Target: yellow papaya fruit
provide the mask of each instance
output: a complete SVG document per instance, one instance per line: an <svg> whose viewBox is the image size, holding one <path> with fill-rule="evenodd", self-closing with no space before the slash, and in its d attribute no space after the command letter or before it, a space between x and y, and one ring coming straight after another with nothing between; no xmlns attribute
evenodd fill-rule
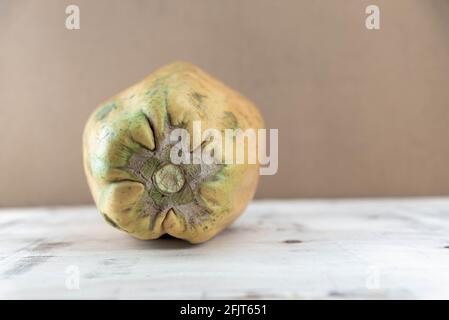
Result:
<svg viewBox="0 0 449 320"><path fill-rule="evenodd" d="M244 210L255 193L259 174L259 163L224 163L222 154L211 154L217 161L208 164L202 161L175 164L171 159L171 151L176 142L169 138L175 129L184 129L189 135L190 147L189 152L193 152L211 140L194 139L194 122L200 123L202 134L208 129L231 130L261 129L265 126L257 107L247 99L197 67L185 62L175 62L157 70L139 82L104 102L91 114L85 126L83 136L83 162L88 184L98 209L109 224L139 239L155 239L165 234L194 243L207 241L233 222Z"/></svg>

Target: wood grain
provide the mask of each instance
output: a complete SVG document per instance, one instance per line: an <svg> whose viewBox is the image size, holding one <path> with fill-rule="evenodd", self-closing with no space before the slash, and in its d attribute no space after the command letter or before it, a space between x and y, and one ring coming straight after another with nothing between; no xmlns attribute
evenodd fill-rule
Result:
<svg viewBox="0 0 449 320"><path fill-rule="evenodd" d="M178 299L243 298L308 299L312 298L327 299L364 298L370 299L421 298L449 298L449 198L424 198L414 199L268 201L255 201L234 225L212 240L201 245L191 245L175 239L162 239L155 241L138 241L107 225L93 207L14 209L0 209L0 298L77 299Z"/></svg>

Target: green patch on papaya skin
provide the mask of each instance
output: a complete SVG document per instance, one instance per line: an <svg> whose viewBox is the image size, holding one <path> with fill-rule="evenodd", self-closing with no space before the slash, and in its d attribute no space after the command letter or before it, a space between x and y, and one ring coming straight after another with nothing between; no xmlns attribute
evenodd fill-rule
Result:
<svg viewBox="0 0 449 320"><path fill-rule="evenodd" d="M193 92L195 93L191 93L193 94L191 95L195 102L197 103L194 105L200 107L203 102L204 99L208 97L207 96L199 93L197 92Z"/></svg>
<svg viewBox="0 0 449 320"><path fill-rule="evenodd" d="M225 128L230 129L237 129L239 128L239 124L237 118L234 114L235 113L228 111L226 111L223 113L222 122Z"/></svg>
<svg viewBox="0 0 449 320"><path fill-rule="evenodd" d="M186 186L179 192L173 195L172 200L173 204L176 205L181 205L190 203L194 200L194 196L193 192L189 186L188 185L184 185Z"/></svg>
<svg viewBox="0 0 449 320"><path fill-rule="evenodd" d="M125 231L127 231L123 229L119 226L106 214L102 212L101 213L104 218L106 222L115 228L119 230Z"/></svg>
<svg viewBox="0 0 449 320"><path fill-rule="evenodd" d="M200 174L201 170L201 166L198 164L185 164L184 167L184 171L189 179L193 179Z"/></svg>
<svg viewBox="0 0 449 320"><path fill-rule="evenodd" d="M150 158L145 164L143 168L143 174L146 179L149 180L152 176L157 167L161 164L160 163L156 158Z"/></svg>
<svg viewBox="0 0 449 320"><path fill-rule="evenodd" d="M221 169L208 179L208 181L222 181L227 179L227 175L225 172L226 170L229 166L225 164L223 164Z"/></svg>
<svg viewBox="0 0 449 320"><path fill-rule="evenodd" d="M117 108L116 104L113 102L108 104L107 104L99 109L96 114L96 116L95 116L98 121L100 121L106 118L111 111Z"/></svg>
<svg viewBox="0 0 449 320"><path fill-rule="evenodd" d="M164 195L155 188L151 188L149 191L149 195L150 197L158 207L163 207L165 200L166 199Z"/></svg>
<svg viewBox="0 0 449 320"><path fill-rule="evenodd" d="M196 110L201 118L207 118L208 116L206 107L204 101L204 100L208 97L204 95L197 92L194 92L190 94L190 100L192 104L196 109Z"/></svg>
<svg viewBox="0 0 449 320"><path fill-rule="evenodd" d="M114 145L115 149L112 157L108 154L112 152L106 148L98 148L90 154L90 169L92 175L99 178L104 179L108 176L110 170L115 169L121 169L125 168L130 158L133 154L135 152L132 147L129 146L129 143L123 142L118 138L113 137L114 133L105 139L104 144L109 146ZM104 151L102 152L98 152L99 149Z"/></svg>

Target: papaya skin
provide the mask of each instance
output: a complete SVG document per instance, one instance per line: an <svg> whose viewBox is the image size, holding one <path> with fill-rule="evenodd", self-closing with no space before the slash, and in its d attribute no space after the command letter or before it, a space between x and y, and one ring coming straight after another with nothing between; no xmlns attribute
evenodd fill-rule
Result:
<svg viewBox="0 0 449 320"><path fill-rule="evenodd" d="M193 141L193 121L201 121L201 131L211 128L220 129L264 129L264 123L260 113L252 102L195 66L186 62L174 62L157 70L139 82L104 102L91 114L85 126L83 136L83 162L88 184L97 208L109 224L139 239L156 239L165 234L194 243L204 242L212 238L234 221L245 209L256 191L259 175L259 163L229 164L220 163L208 164L171 164L168 152L173 145L169 138L170 132L177 128L184 128L191 134L191 152L204 145L205 141Z"/></svg>

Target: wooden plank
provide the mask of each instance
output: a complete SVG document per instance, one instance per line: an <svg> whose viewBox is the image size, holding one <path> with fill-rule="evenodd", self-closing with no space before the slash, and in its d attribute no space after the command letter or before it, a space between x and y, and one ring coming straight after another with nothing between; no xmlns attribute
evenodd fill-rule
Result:
<svg viewBox="0 0 449 320"><path fill-rule="evenodd" d="M93 207L13 209L0 209L0 298L116 299L239 298L335 299L354 298L449 298L449 198L427 198L423 199L260 201L252 203L245 214L232 226L214 239L201 245L193 245L177 240L138 241L108 226Z"/></svg>

